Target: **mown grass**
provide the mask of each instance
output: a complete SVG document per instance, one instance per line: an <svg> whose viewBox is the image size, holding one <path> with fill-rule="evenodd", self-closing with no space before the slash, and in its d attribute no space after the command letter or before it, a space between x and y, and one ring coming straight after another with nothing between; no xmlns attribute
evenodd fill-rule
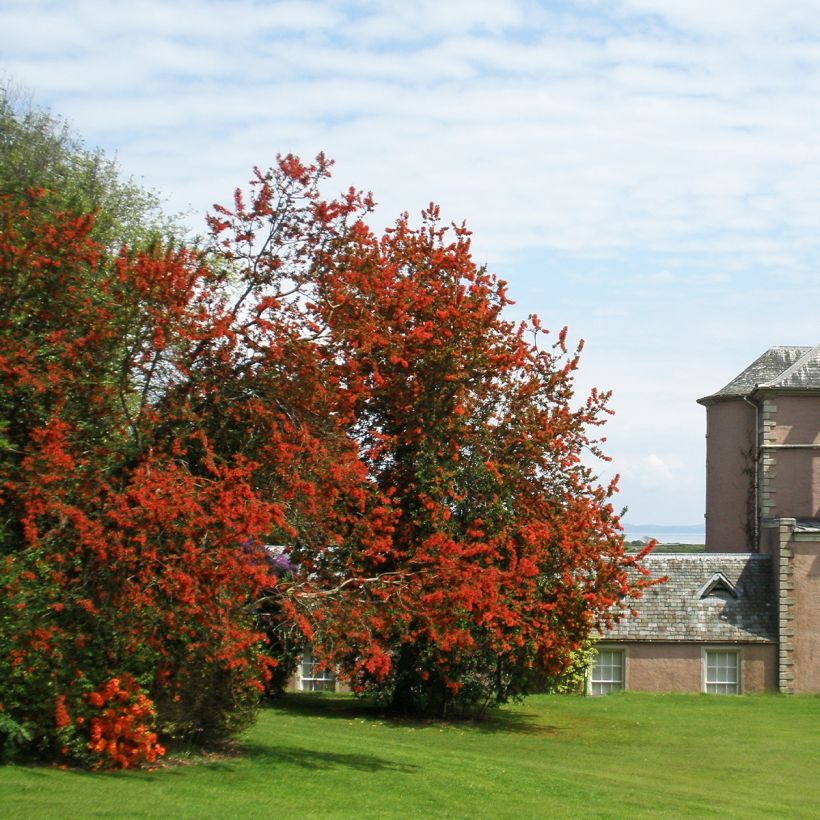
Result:
<svg viewBox="0 0 820 820"><path fill-rule="evenodd" d="M820 698L768 696L730 697L625 693L605 698L541 696L502 710L490 720L469 725L389 719L343 696L288 696L280 706L264 710L257 725L242 738L242 755L152 771L108 774L13 766L0 769L0 815L12 817L277 817L616 817L817 817L820 802Z"/></svg>

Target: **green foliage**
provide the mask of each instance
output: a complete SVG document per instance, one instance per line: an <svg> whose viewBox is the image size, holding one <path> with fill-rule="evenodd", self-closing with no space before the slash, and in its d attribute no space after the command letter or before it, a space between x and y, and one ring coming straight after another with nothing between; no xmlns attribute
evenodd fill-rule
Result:
<svg viewBox="0 0 820 820"><path fill-rule="evenodd" d="M63 119L44 110L36 109L8 81L0 86L0 196L7 194L19 196L29 189L45 188L58 194L60 208L71 212L97 214L91 237L103 246L117 250L123 244L134 248L161 241L181 230L177 222L163 214L159 197L131 179L124 179L117 163L101 150L88 148Z"/></svg>
<svg viewBox="0 0 820 820"><path fill-rule="evenodd" d="M32 741L33 736L29 727L14 720L10 715L0 712L0 762L5 763L11 760Z"/></svg>
<svg viewBox="0 0 820 820"><path fill-rule="evenodd" d="M588 671L596 656L596 642L595 638L589 638L580 648L573 653L572 661L566 673L560 678L549 685L543 690L558 694L580 694L584 692Z"/></svg>
<svg viewBox="0 0 820 820"><path fill-rule="evenodd" d="M210 745L235 736L252 725L257 717L260 701L260 689L248 683L247 676L234 672L225 666L209 663L200 658L194 658L185 670L184 692L166 686L156 687L152 693L161 721L162 734L167 740L202 745Z"/></svg>
<svg viewBox="0 0 820 820"><path fill-rule="evenodd" d="M257 616L258 626L266 635L266 649L275 664L270 671L270 676L265 685L265 693L268 698L277 698L284 693L290 679L299 666L306 643L304 637L296 625L289 621L284 615L281 604L272 596L273 600L265 601L261 604Z"/></svg>

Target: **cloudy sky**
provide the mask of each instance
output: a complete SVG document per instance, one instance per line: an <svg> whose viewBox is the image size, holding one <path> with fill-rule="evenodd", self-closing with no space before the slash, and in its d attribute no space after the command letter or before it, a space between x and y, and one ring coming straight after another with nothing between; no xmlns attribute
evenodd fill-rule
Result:
<svg viewBox="0 0 820 820"><path fill-rule="evenodd" d="M339 190L352 184L375 192L382 227L404 209L414 213L434 199L445 216L473 227L475 256L510 283L514 317L537 312L548 327L570 326L570 336L587 341L578 388L611 387L616 415L608 426L608 447L631 523L696 524L703 521L705 412L694 400L721 387L767 348L776 344L817 344L820 294L820 0L417 0L408 4L384 0L178 0L167 2L99 0L1 0L0 5L0 74L29 89L36 104L66 116L89 143L116 153L125 171L166 195L170 209L189 211L188 223L199 229L203 212L248 179L252 165L269 166L278 151L313 157L320 149L336 159L334 183Z"/></svg>

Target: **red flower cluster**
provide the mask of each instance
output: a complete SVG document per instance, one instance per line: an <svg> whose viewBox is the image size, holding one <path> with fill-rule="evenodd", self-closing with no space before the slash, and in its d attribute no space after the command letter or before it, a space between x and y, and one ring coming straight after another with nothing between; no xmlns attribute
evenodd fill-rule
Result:
<svg viewBox="0 0 820 820"><path fill-rule="evenodd" d="M71 725L72 721L70 716L66 707L66 699L64 695L60 695L56 700L55 711L55 726L58 731L66 727Z"/></svg>
<svg viewBox="0 0 820 820"><path fill-rule="evenodd" d="M144 763L152 763L166 751L157 741L157 734L150 729L155 717L153 703L139 689L131 678L125 677L121 679L113 678L97 690L87 694L88 704L99 712L88 719L89 742L88 747L99 759L94 768L127 768Z"/></svg>

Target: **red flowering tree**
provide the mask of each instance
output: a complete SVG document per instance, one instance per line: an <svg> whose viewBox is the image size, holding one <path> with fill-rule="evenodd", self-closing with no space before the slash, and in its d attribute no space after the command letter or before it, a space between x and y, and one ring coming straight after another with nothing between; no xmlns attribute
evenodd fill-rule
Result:
<svg viewBox="0 0 820 820"><path fill-rule="evenodd" d="M271 254L259 258L251 253L247 231L236 233L210 265L194 253L168 246L112 255L91 239L94 216L62 211L60 198L41 190L0 198L0 297L7 309L0 319L0 582L0 735L5 747L32 747L86 765L127 765L155 754L152 720L166 736L210 740L230 735L252 720L270 662L257 620L256 600L276 584L262 542L336 544L351 531L366 532L369 524L350 526L343 511L366 506L367 476L350 435L351 400L329 376L303 305L305 282L316 248L341 229L348 213L366 206L355 198L319 209L314 185L324 172L283 159L274 189L279 201ZM121 713L111 703L95 724L95 699L113 681L128 681ZM263 208L273 190L261 177L262 192L252 208ZM241 222L244 207L238 195L234 209Z"/></svg>
<svg viewBox="0 0 820 820"><path fill-rule="evenodd" d="M162 729L169 734L220 737L247 723L255 707L265 662L247 599L270 582L258 542L281 518L281 509L254 492L255 466L238 454L211 456L203 425L181 388L200 361L223 344L224 331L207 311L221 283L190 253L167 248L110 259L89 237L94 217L61 212L49 194L34 190L27 195L0 199L0 297L7 308L0 319L0 584L4 593L0 602L0 703L6 744L58 750L81 764L104 749L93 736L90 695L111 680L128 680L140 711L139 753L108 755L115 766L152 757L150 724L156 704ZM68 742L70 732L84 736L86 745Z"/></svg>
<svg viewBox="0 0 820 820"><path fill-rule="evenodd" d="M582 460L583 454L601 455L591 431L604 422L608 395L595 392L575 408L572 382L580 350L568 351L564 332L548 347L537 319L516 327L504 318L505 286L473 263L466 228L443 229L432 205L418 230L404 217L380 238L357 215L371 203L352 189L340 202L322 202L307 182L328 173L322 158L310 168L289 157L269 174L257 173L247 205L239 194L232 209L221 209L211 223L219 246L245 269L274 270L292 284L294 323L309 338L326 383L335 388L333 418L345 423L369 478L357 496L335 496L331 530L309 530L285 542L301 573L280 588L288 611L328 661L340 667L361 691L376 691L403 710L438 712L479 708L562 679L596 624L606 624L641 586L628 581L627 570L641 559L624 553L619 520L610 502L616 486L600 487ZM300 196L306 199L299 226L283 244L282 228Z"/></svg>
<svg viewBox="0 0 820 820"><path fill-rule="evenodd" d="M443 228L432 205L414 230L405 216L379 239L360 225L322 280L319 314L329 329L334 359L345 362L349 379L367 385L357 405L355 430L370 477L392 511L390 538L357 555L359 574L392 579L390 584L363 585L356 596L339 600L325 627L332 656L363 690L376 690L399 710L441 713L478 709L559 681L568 672L594 626L608 623L619 605L640 592L626 574L641 558L624 553L620 522L610 502L616 484L600 487L582 456L602 456L591 432L605 421L608 394L594 392L575 407L573 379L581 348L567 350L565 329L551 345L535 316L518 327L505 319L506 285L475 265L470 255L469 233L464 227Z"/></svg>

